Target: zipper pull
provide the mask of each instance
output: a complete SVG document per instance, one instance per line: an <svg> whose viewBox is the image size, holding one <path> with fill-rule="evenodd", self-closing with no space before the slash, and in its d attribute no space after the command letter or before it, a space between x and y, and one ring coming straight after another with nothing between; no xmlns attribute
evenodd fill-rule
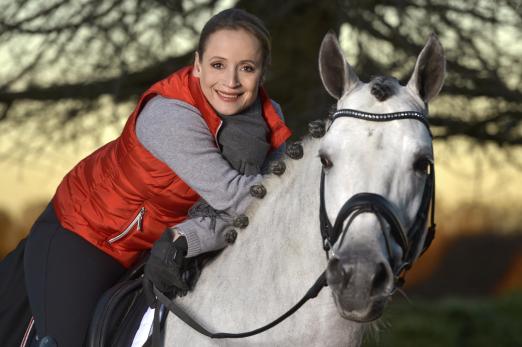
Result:
<svg viewBox="0 0 522 347"><path fill-rule="evenodd" d="M137 223L137 230L141 232L142 232L142 221L145 210L145 209L143 206L140 210Z"/></svg>

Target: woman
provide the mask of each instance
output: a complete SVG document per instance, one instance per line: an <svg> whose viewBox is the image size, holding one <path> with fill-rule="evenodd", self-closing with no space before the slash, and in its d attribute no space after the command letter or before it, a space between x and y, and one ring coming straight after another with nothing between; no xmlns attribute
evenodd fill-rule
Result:
<svg viewBox="0 0 522 347"><path fill-rule="evenodd" d="M145 277L161 290L168 291L177 287L185 289L185 283L179 279L179 265L185 256L189 257L226 246L225 233L233 219L245 210L250 200L249 189L261 180L260 170L270 157L277 157L290 132L282 120L277 105L270 100L260 85L270 60L270 35L259 19L241 10L229 9L212 17L202 30L193 66L184 68L155 84L144 93L118 138L102 147L80 162L65 176L48 207L35 223L26 243L24 266L30 304L35 320L37 334L41 345L80 346L84 340L93 310L100 295L115 283L138 258L142 252L153 247L151 257L146 266ZM201 206L223 218L200 218ZM187 218L190 208L199 206L193 218Z"/></svg>

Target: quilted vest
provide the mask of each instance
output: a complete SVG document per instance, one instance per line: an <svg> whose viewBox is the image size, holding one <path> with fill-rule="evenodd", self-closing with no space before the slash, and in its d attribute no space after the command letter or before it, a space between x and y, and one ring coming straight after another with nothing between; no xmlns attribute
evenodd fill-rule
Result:
<svg viewBox="0 0 522 347"><path fill-rule="evenodd" d="M63 179L57 189L52 201L57 216L62 226L80 236L127 267L131 266L143 250L149 249L166 228L184 221L191 206L199 199L199 195L182 180L165 163L154 157L139 141L135 132L137 118L147 101L157 95L182 101L197 108L217 143L217 134L222 121L203 95L198 78L192 76L192 67L185 67L156 83L142 95L135 109L128 119L120 136L97 150L79 162ZM277 113L263 88L259 90L262 103L263 115L270 130L270 140L272 148L276 149L285 142L291 133Z"/></svg>

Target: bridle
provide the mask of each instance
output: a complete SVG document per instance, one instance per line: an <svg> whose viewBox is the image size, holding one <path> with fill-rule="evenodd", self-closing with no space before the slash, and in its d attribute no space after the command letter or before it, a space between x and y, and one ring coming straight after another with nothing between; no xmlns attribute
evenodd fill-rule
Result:
<svg viewBox="0 0 522 347"><path fill-rule="evenodd" d="M434 212L435 208L434 164L430 162L430 169L427 175L422 198L419 208L412 226L406 231L391 203L381 195L370 193L359 193L353 196L343 205L332 227L326 212L325 203L325 173L323 168L321 173L320 186L320 229L327 258L332 246L338 241L339 237L343 238L346 232L356 216L362 213L374 213L381 223L387 244L388 252L391 258L390 243L385 231L383 221L387 222L390 228L390 233L403 250L403 256L400 263L394 266L395 283L396 287L403 283L403 273L409 269L416 256L415 251L422 237L430 209L430 224L424 243L422 253L428 248L435 234ZM170 311L187 324L200 333L211 338L242 338L252 336L270 329L290 316L309 300L316 297L323 287L327 286L325 270L301 299L290 309L272 322L257 329L241 333L214 333L209 331L197 322L180 307L154 287L154 292L161 303ZM412 111L382 114L374 114L348 109L341 109L332 114L330 126L337 118L348 117L372 121L387 121L403 119L414 119L423 123L431 134L426 117L420 112ZM157 333L159 329L159 304L155 311L153 332ZM348 218L347 226L342 227Z"/></svg>
<svg viewBox="0 0 522 347"><path fill-rule="evenodd" d="M392 203L383 196L372 193L359 193L352 196L341 208L332 227L326 211L325 202L325 168L321 170L320 189L320 226L323 245L327 258L332 247L339 239L344 237L351 224L360 213L371 213L375 214L381 225L385 237L389 258L392 263L391 248L387 234L384 228L384 221L388 223L390 232L393 238L402 249L402 258L398 264L392 264L395 279L395 284L400 286L404 282L403 273L409 269L417 256L416 251L421 240L428 216L430 211L430 223L421 254L429 247L435 235L435 179L434 164L430 162L421 202L414 220L409 229L405 229ZM379 114L368 113L350 109L340 109L332 114L330 126L337 118L347 117L379 122L406 119L413 119L421 122L432 136L427 120L424 114L414 111ZM347 218L348 222L344 225Z"/></svg>

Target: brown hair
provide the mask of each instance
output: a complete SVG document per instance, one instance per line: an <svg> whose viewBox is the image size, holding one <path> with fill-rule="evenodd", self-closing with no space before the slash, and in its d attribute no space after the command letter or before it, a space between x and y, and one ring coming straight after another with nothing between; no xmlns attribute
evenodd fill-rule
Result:
<svg viewBox="0 0 522 347"><path fill-rule="evenodd" d="M200 58L202 57L208 40L213 33L223 29L230 29L235 30L242 29L247 31L254 35L257 38L261 45L263 62L263 71L266 72L266 68L269 66L271 58L271 39L270 34L263 22L257 17L241 9L232 8L222 11L210 18L208 22L204 26L201 32L198 44L197 51Z"/></svg>

